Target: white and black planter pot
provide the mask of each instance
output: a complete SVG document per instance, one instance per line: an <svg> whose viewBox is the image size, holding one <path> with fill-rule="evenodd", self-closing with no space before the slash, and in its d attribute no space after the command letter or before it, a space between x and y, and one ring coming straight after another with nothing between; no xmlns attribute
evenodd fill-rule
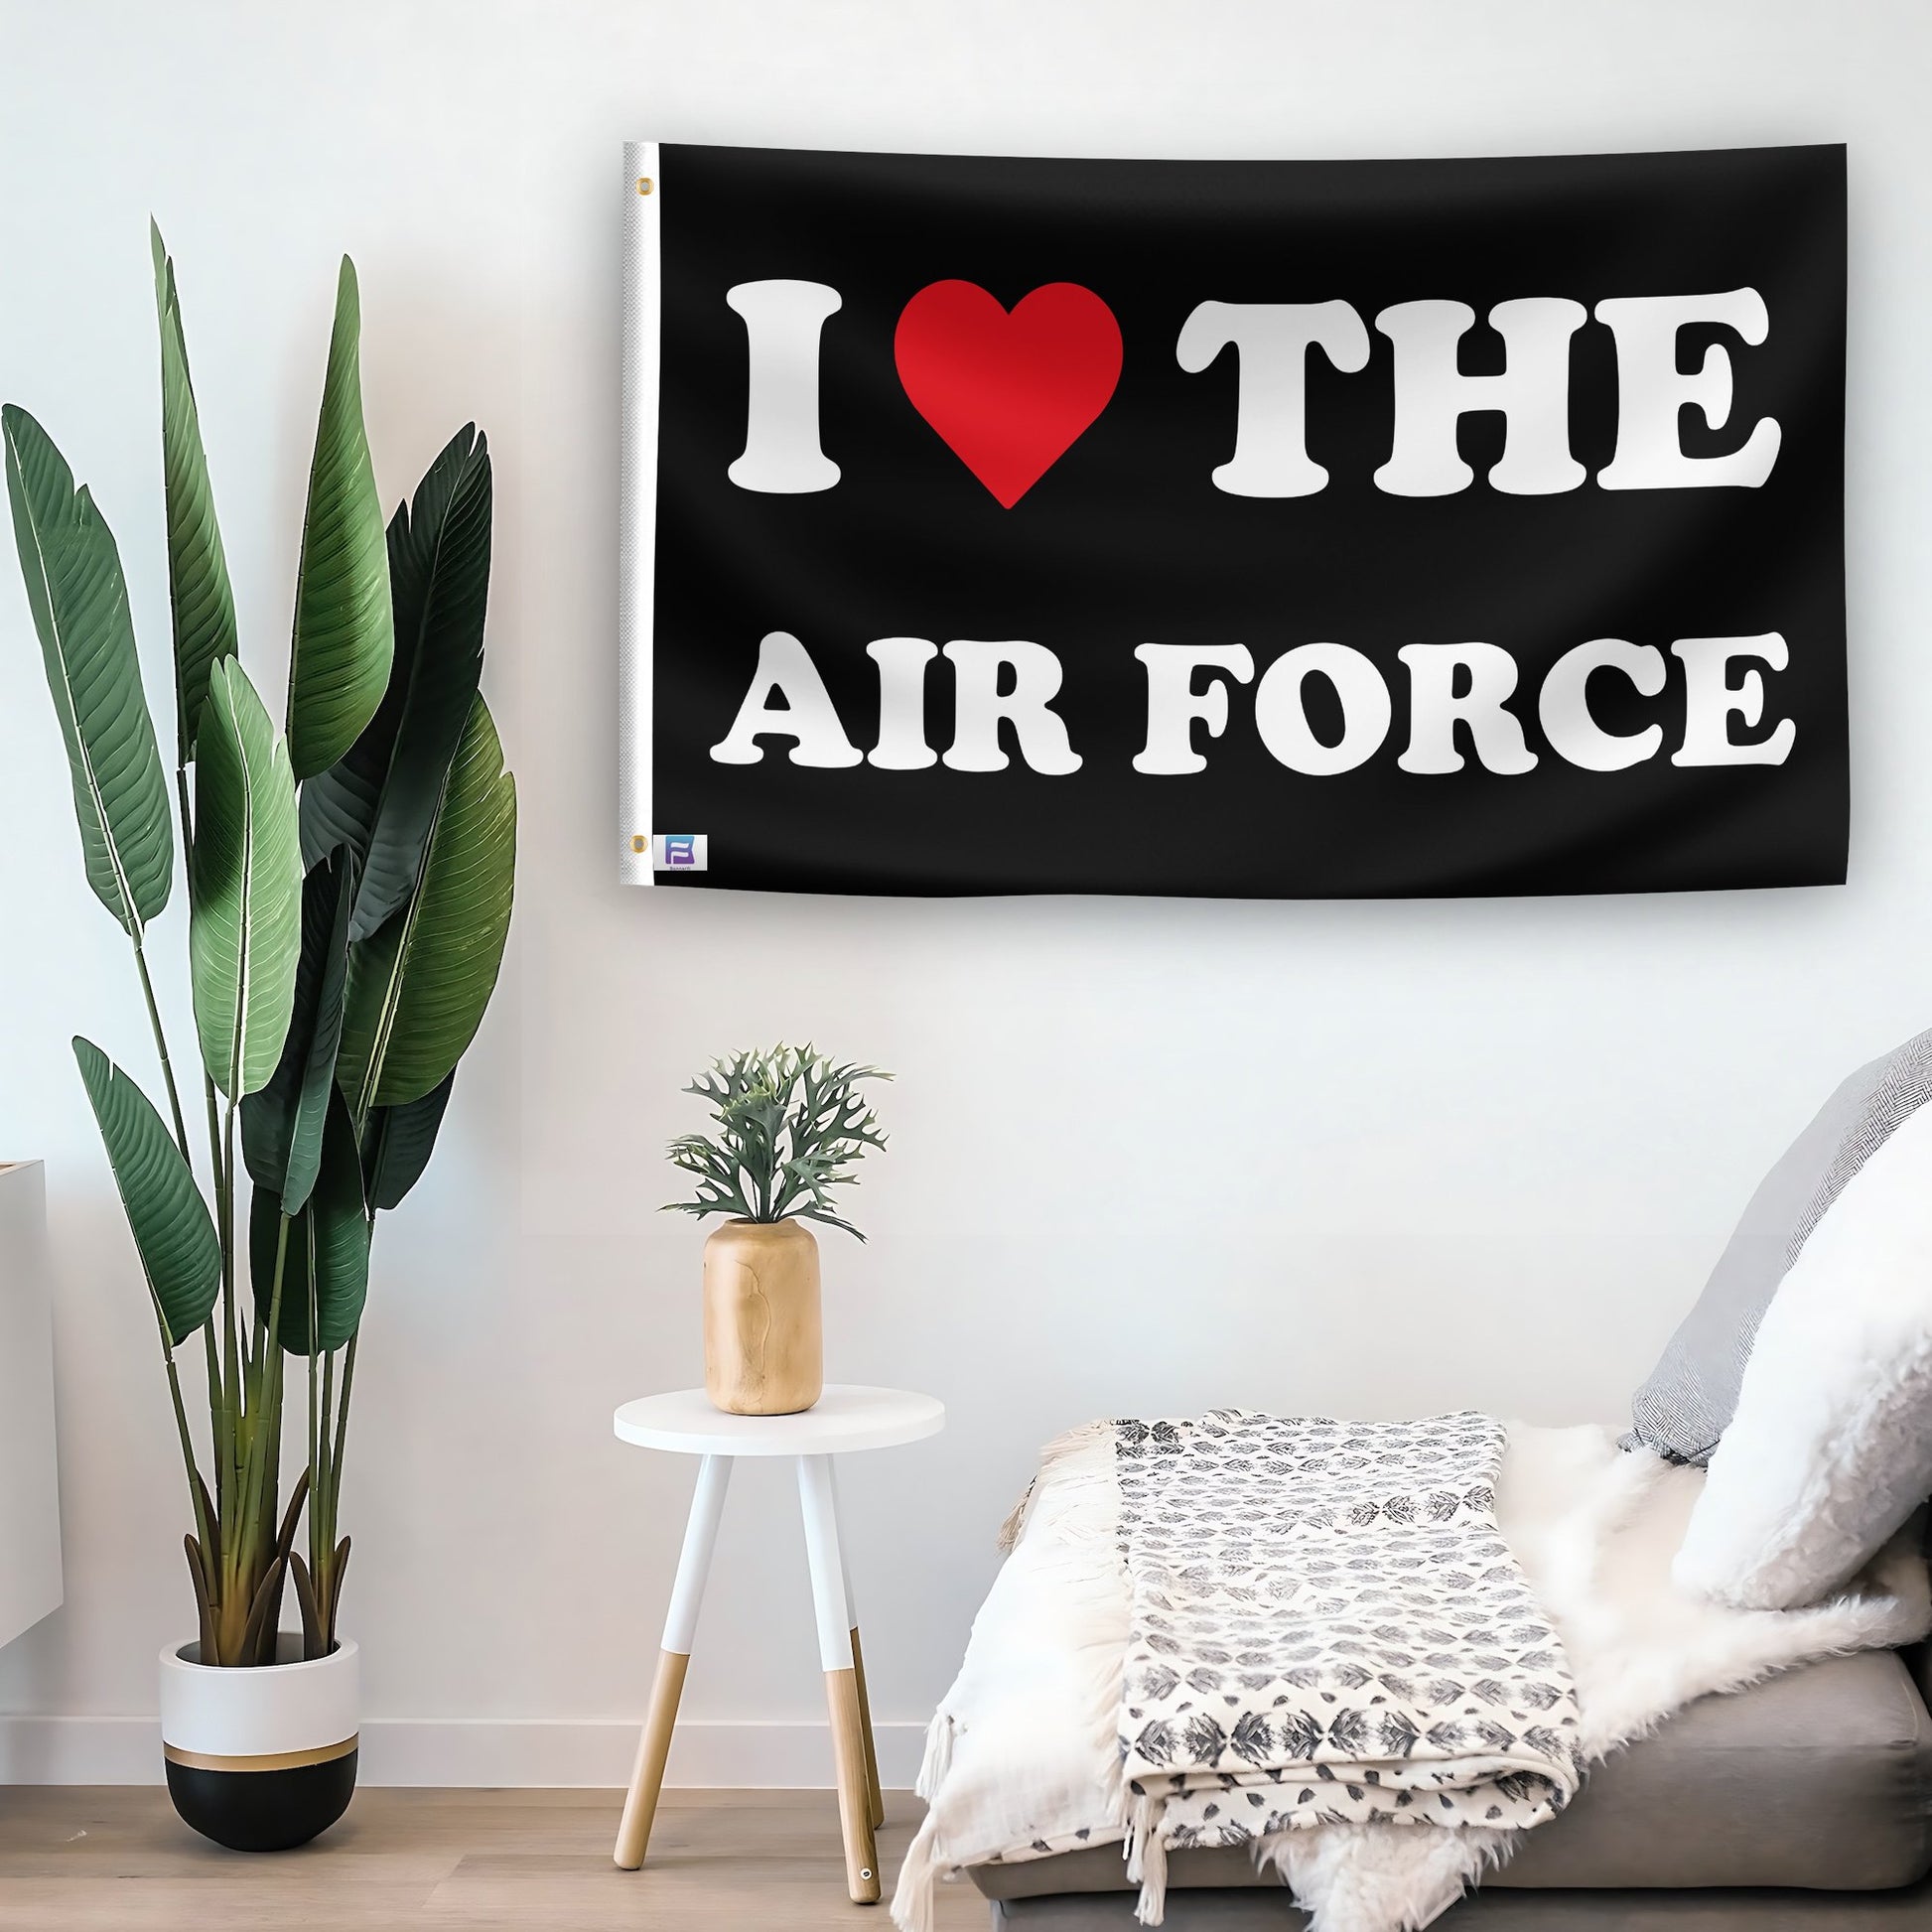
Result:
<svg viewBox="0 0 1932 1932"><path fill-rule="evenodd" d="M302 1661L300 1636L285 1632L278 1640L276 1665L253 1668L213 1668L200 1664L198 1642L161 1655L161 1714L168 1786L177 1812L193 1829L226 1848L246 1852L282 1851L309 1842L342 1818L354 1789L357 1760L358 1653L355 1643L344 1641L325 1659Z"/></svg>

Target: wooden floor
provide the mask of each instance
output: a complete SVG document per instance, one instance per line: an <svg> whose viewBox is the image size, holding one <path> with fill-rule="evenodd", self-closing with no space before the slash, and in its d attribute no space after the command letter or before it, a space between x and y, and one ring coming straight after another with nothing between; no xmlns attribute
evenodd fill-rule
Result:
<svg viewBox="0 0 1932 1932"><path fill-rule="evenodd" d="M375 1932L432 1927L437 1932L892 1932L886 1906L858 1907L847 1901L835 1800L831 1792L666 1792L643 1870L621 1872L610 1861L621 1792L362 1789L340 1824L307 1849L262 1858L227 1854L188 1832L159 1788L0 1787L0 1927L6 1932ZM888 1897L920 1806L907 1793L889 1793L880 1847ZM939 1886L938 1932L985 1932L988 1909L968 1884Z"/></svg>

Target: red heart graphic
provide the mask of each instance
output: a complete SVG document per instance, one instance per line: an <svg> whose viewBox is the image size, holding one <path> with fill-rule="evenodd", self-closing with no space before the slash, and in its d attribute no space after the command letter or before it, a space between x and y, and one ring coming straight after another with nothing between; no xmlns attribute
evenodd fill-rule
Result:
<svg viewBox="0 0 1932 1932"><path fill-rule="evenodd" d="M1005 508L1011 508L1096 419L1115 391L1123 360L1122 337L1116 319L1104 301L1082 286L1062 281L1035 288L1009 313L989 291L961 279L928 284L907 303L896 328L895 356L899 379L914 408Z"/></svg>

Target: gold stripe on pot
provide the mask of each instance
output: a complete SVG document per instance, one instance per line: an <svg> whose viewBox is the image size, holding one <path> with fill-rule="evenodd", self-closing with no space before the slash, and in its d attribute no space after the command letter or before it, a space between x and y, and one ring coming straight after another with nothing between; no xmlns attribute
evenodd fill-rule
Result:
<svg viewBox="0 0 1932 1932"><path fill-rule="evenodd" d="M249 1755L237 1755L197 1752L164 1743L164 1755L167 1761L192 1769L230 1772L265 1772L298 1768L334 1761L357 1749L358 1737L352 1734L340 1742L301 1750Z"/></svg>

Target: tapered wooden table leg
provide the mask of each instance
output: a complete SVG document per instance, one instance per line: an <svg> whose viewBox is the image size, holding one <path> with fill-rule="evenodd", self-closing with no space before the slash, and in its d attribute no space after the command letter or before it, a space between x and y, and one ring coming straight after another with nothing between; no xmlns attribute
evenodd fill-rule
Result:
<svg viewBox="0 0 1932 1932"><path fill-rule="evenodd" d="M845 1557L842 1515L836 1462L828 1459L828 1478L839 1541L842 1586L844 1589L846 1613L851 1625L850 1638L866 1758L871 1817L875 1831L884 1827L885 1813L867 1680L860 1635L856 1599L852 1585L849 1560Z"/></svg>
<svg viewBox="0 0 1932 1932"><path fill-rule="evenodd" d="M659 1798L702 1596L728 1489L732 1463L730 1456L706 1455L702 1461L678 1567L648 1710L613 1855L618 1866L634 1870L643 1863Z"/></svg>
<svg viewBox="0 0 1932 1932"><path fill-rule="evenodd" d="M849 1668L826 1673L826 1686L833 1737L839 1802L846 1859L849 1896L857 1903L875 1903L881 1898L881 1891L861 1707L856 1670Z"/></svg>
<svg viewBox="0 0 1932 1932"><path fill-rule="evenodd" d="M689 1659L688 1655L664 1649L659 1656L649 1704L614 1851L614 1861L621 1868L635 1869L642 1863L662 1787L666 1763Z"/></svg>
<svg viewBox="0 0 1932 1932"><path fill-rule="evenodd" d="M861 1707L829 1455L804 1455L797 1458L797 1474L822 1666L825 1673L850 1898L859 1903L877 1903L882 1893Z"/></svg>
<svg viewBox="0 0 1932 1932"><path fill-rule="evenodd" d="M859 1717L864 1753L871 1821L876 1831L885 1825L885 1812L859 1626L854 1622L850 1634Z"/></svg>

